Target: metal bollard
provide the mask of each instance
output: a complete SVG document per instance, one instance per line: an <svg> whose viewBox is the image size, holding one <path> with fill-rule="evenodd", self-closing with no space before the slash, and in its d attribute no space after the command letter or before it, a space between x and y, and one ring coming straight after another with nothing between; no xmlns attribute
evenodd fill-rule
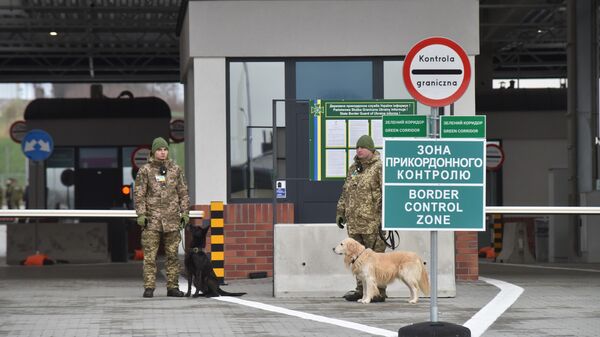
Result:
<svg viewBox="0 0 600 337"><path fill-rule="evenodd" d="M224 284L224 207L223 202L217 201L211 201L210 208L211 241L211 262L219 284Z"/></svg>

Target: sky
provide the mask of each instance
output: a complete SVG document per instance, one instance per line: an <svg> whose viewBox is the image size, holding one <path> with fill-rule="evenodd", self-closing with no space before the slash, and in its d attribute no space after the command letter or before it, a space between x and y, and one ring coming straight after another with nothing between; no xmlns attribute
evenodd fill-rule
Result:
<svg viewBox="0 0 600 337"><path fill-rule="evenodd" d="M0 99L12 99L16 98L27 99L34 99L34 94L33 85L26 83L22 83L18 84L12 83L7 84L3 83L0 83Z"/></svg>

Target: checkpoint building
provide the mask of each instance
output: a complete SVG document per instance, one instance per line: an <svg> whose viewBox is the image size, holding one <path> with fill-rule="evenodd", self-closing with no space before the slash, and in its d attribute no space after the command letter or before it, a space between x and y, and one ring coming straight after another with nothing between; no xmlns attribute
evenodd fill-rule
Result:
<svg viewBox="0 0 600 337"><path fill-rule="evenodd" d="M486 114L488 118L488 138L500 142L507 156L501 173L490 173L487 183L497 188L486 197L496 204L525 205L566 204L565 195L576 195L581 204L594 204L597 199L595 184L597 180L596 150L591 141L597 133L585 118L597 110L595 90L570 92L570 102L577 102L577 123L567 132L565 89L531 93L532 97L521 96L516 90L495 91L491 89L494 72L515 77L508 61L499 69L489 50L493 43L487 39L496 34L502 25L488 11L501 5L463 0L443 1L289 1L184 1L179 8L177 30L179 37L179 78L185 89L185 122L186 170L193 207L207 211L212 200L225 202L225 278L246 278L250 272L266 272L272 276L277 251L285 256L287 244L279 239L292 237L311 246L315 237L334 239L343 234L330 229L341 181L310 181L309 176L309 153L308 100L322 99L355 100L410 99L402 77L402 68L406 54L415 43L427 37L443 35L459 44L465 51L474 74L466 93L451 106L444 107L443 114L466 115ZM598 246L589 240L596 234L595 216L583 216L580 230L567 220L556 216L540 220L548 222L548 259L552 261L597 261ZM444 234L442 246L449 285L456 279L475 279L477 275L477 248L489 238L490 233L458 232ZM587 70L593 66L596 51L580 42L577 46L578 65L570 65L578 75L573 81L583 88L596 77ZM405 242L414 242L422 253L428 253L427 233L404 233ZM274 201L273 162L278 174L275 178L286 182L286 197ZM574 9L580 18L585 15L588 2L578 2ZM596 23L580 20L571 24L583 31ZM417 115L430 113L429 107L417 103ZM565 69L557 67L550 76L565 77ZM595 155L574 157L571 148ZM282 232L274 234L274 203L277 223ZM40 186L36 195L42 199L44 186ZM480 30L481 22L493 28ZM43 175L45 171L38 168L31 171ZM556 6L554 14L563 10L564 6ZM574 167L579 180L572 180ZM519 192L523 187L528 195Z"/></svg>

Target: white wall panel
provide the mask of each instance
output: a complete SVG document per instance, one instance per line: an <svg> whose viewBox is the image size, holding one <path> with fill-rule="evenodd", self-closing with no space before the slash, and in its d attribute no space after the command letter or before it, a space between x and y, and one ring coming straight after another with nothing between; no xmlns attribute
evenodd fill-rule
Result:
<svg viewBox="0 0 600 337"><path fill-rule="evenodd" d="M332 0L292 0L287 1L190 1L188 12L190 26L189 57L240 56L372 56L405 55L415 43L427 37L440 35L454 40L464 48L469 55L479 54L479 15L478 0L410 0L396 1L382 0L360 1Z"/></svg>
<svg viewBox="0 0 600 337"><path fill-rule="evenodd" d="M226 93L225 58L195 58L193 63L194 79L194 115L193 130L195 139L194 144L195 148L193 154L195 163L194 170L195 179L194 204L208 204L212 201L227 201L227 176L226 101Z"/></svg>

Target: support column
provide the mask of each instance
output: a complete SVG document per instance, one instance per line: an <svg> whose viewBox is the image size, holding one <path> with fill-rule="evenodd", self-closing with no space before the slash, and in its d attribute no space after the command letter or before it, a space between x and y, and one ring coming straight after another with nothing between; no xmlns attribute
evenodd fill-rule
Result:
<svg viewBox="0 0 600 337"><path fill-rule="evenodd" d="M597 148L594 144L598 129L597 116L598 87L597 64L597 27L596 22L597 0L578 0L574 2L576 14L576 40L575 44L576 56L576 86L577 136L577 171L579 192L584 193L596 190L597 168Z"/></svg>
<svg viewBox="0 0 600 337"><path fill-rule="evenodd" d="M585 205L585 200L591 199L600 185L598 169L598 147L595 142L598 136L598 82L597 59L598 55L597 30L597 0L569 0L567 4L568 42L567 46L568 74L569 169L568 205L573 206ZM566 258L570 261L579 260L585 255L586 245L582 244L587 240L586 234L586 222L581 223L582 217L575 215L569 216L565 235L560 237L560 242L550 241L550 244L560 244L565 249L567 254ZM550 235L557 229L550 226ZM549 251L557 250L560 248L551 246Z"/></svg>
<svg viewBox="0 0 600 337"><path fill-rule="evenodd" d="M27 186L28 190L27 196L28 200L27 208L34 209L46 209L46 186L45 165L45 161L34 161L27 159L27 163L29 166L29 185Z"/></svg>
<svg viewBox="0 0 600 337"><path fill-rule="evenodd" d="M226 117L226 64L224 58L194 58L191 73L188 77L190 81L186 85L186 95L193 95L192 101L186 103L186 135L190 141L186 150L186 167L192 204L209 204L211 200L227 200L227 140ZM191 86L189 91L187 86Z"/></svg>

